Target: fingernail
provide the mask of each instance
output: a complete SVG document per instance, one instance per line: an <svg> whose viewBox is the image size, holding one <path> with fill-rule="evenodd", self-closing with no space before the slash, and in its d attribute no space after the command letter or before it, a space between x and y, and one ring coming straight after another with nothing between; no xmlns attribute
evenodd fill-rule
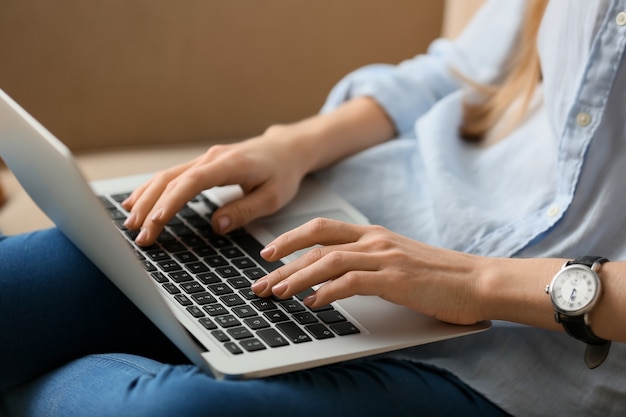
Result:
<svg viewBox="0 0 626 417"><path fill-rule="evenodd" d="M253 292L257 293L257 294L262 292L267 288L268 284L266 280L259 280L250 286Z"/></svg>
<svg viewBox="0 0 626 417"><path fill-rule="evenodd" d="M272 293L277 296L280 297L287 289L287 283L284 281L272 287Z"/></svg>
<svg viewBox="0 0 626 417"><path fill-rule="evenodd" d="M260 251L260 255L264 258L269 258L273 255L275 251L275 248L272 244L271 246L267 246Z"/></svg>
<svg viewBox="0 0 626 417"><path fill-rule="evenodd" d="M135 240L136 243L140 244L146 240L147 236L147 230L145 229L141 229Z"/></svg>
<svg viewBox="0 0 626 417"><path fill-rule="evenodd" d="M160 220L163 214L164 210L163 208L159 208L153 215L151 218L151 221L155 222Z"/></svg>
<svg viewBox="0 0 626 417"><path fill-rule="evenodd" d="M231 221L229 217L225 216L220 216L217 220L219 228L219 232L225 232L230 226L231 225Z"/></svg>
<svg viewBox="0 0 626 417"><path fill-rule="evenodd" d="M316 300L316 295L314 294L312 294L304 298L303 302L306 306L310 306L313 305Z"/></svg>
<svg viewBox="0 0 626 417"><path fill-rule="evenodd" d="M137 217L136 213L132 212L130 214L124 223L124 226L129 227L133 225L134 224Z"/></svg>

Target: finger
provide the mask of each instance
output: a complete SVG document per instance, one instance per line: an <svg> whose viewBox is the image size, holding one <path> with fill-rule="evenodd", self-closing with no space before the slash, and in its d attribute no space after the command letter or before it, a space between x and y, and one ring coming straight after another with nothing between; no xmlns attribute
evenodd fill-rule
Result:
<svg viewBox="0 0 626 417"><path fill-rule="evenodd" d="M271 289L273 295L286 298L301 292L318 284L335 279L353 270L377 270L378 262L375 257L365 255L359 251L352 248L348 245L344 245L340 250L327 247L314 248L297 260L284 266L281 271L276 271L266 277L267 283L267 289Z"/></svg>
<svg viewBox="0 0 626 417"><path fill-rule="evenodd" d="M304 303L309 307L314 308L326 305L338 300L347 298L355 295L370 296L380 296L383 298L388 298L382 293L386 292L385 286L381 279L379 271L352 270L333 280L327 282L321 286L312 294L305 298Z"/></svg>
<svg viewBox="0 0 626 417"><path fill-rule="evenodd" d="M195 163L195 159L186 163L177 166L156 174L148 181L136 188L126 200L121 204L125 209L131 212L131 215L124 225L133 230L139 228L165 188L170 181L178 176Z"/></svg>
<svg viewBox="0 0 626 417"><path fill-rule="evenodd" d="M355 242L365 233L365 229L361 226L325 218L316 218L298 227L279 236L266 246L264 254L267 260L273 261L284 257L299 250L317 245L332 245Z"/></svg>
<svg viewBox="0 0 626 417"><path fill-rule="evenodd" d="M291 190L279 190L277 186L272 182L267 182L240 198L226 204L217 210L213 216L213 227L216 232L224 234L241 227L258 218L274 213L295 195L297 189Z"/></svg>
<svg viewBox="0 0 626 417"><path fill-rule="evenodd" d="M144 192L145 198L135 206L140 220L143 216L143 222L141 226L141 231L135 241L141 245L148 245L153 243L169 220L189 201L195 197L203 190L214 186L207 167L202 165L196 165L189 168L178 176L170 181L159 182L155 181L152 189ZM148 213L143 214L144 208ZM156 198L155 202L152 197Z"/></svg>

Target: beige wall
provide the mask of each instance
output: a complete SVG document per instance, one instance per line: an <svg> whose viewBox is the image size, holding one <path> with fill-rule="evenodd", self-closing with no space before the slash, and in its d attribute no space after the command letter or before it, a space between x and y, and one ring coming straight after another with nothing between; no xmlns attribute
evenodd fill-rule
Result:
<svg viewBox="0 0 626 417"><path fill-rule="evenodd" d="M0 86L75 151L102 147L239 138L258 133L270 123L297 119L317 111L331 86L348 71L371 62L397 62L424 50L428 43L440 33L444 2L427 0L183 0L110 0L97 2L81 0L5 0L0 13Z"/></svg>

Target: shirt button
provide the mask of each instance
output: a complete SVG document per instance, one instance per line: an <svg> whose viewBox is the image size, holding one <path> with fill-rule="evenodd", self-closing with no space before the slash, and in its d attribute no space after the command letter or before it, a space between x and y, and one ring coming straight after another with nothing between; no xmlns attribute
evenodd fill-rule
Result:
<svg viewBox="0 0 626 417"><path fill-rule="evenodd" d="M588 126L591 122L591 117L588 113L582 112L576 116L576 121L579 126L584 127Z"/></svg>
<svg viewBox="0 0 626 417"><path fill-rule="evenodd" d="M559 212L559 206L555 204L554 204L547 209L547 212L546 212L549 217L555 217Z"/></svg>
<svg viewBox="0 0 626 417"><path fill-rule="evenodd" d="M626 12L620 12L616 17L616 22L619 26L623 26L626 25Z"/></svg>

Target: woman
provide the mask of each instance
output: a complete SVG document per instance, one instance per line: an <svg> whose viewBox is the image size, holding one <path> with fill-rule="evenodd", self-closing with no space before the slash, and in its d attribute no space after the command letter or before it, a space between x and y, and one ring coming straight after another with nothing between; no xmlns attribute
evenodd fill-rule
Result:
<svg viewBox="0 0 626 417"><path fill-rule="evenodd" d="M140 230L137 243L149 245L167 220L190 198L212 185L239 183L245 195L214 214L214 229L224 233L282 207L293 197L302 178L311 172L345 196L379 226L354 226L321 218L279 237L261 252L266 259L275 260L303 247L322 244L298 260L257 281L252 289L260 295L288 296L314 284L325 282L305 303L314 306L355 294L373 294L455 324L494 319L493 329L481 334L346 363L254 381L215 381L187 363L62 236L53 230L0 241L1 407L6 415L285 415L580 415L619 415L626 406L626 360L624 314L626 241L620 236L626 222L622 184L626 183L623 110L626 99L626 71L622 64L626 39L626 0L503 1L493 0L485 6L457 41L436 40L426 55L392 66L368 66L347 76L333 90L321 114L291 125L272 126L263 135L237 144L213 147L199 158L161 173L134 192L124 204L131 213L126 226ZM592 347L566 334L544 289L566 261L586 255L600 255L611 260L595 259L604 290L589 314L590 324L558 317L576 335L585 331ZM24 262L32 253L49 257L41 263ZM565 298L575 300L578 287L570 286ZM616 340L607 356L608 340Z"/></svg>

